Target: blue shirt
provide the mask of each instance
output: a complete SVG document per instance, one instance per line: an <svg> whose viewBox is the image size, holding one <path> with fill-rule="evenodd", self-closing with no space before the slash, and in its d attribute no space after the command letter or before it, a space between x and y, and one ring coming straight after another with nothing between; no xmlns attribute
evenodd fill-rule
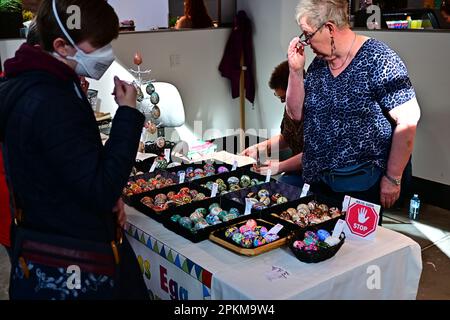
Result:
<svg viewBox="0 0 450 320"><path fill-rule="evenodd" d="M333 76L326 61L316 57L309 67L305 81L304 122L304 131L305 143L303 159L303 173L305 181L311 182L319 181L320 171L345 167L370 161L381 168L386 169L392 138L392 126L386 117L389 111L415 97L415 93L407 73L406 66L397 54L385 44L375 39L368 39L359 50L356 55L343 72L336 77Z"/></svg>

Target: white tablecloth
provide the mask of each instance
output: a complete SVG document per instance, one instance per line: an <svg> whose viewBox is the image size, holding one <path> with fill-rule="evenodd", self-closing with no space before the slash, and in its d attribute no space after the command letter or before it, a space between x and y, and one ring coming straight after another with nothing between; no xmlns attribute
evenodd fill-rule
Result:
<svg viewBox="0 0 450 320"><path fill-rule="evenodd" d="M286 246L254 257L247 257L236 254L208 240L195 244L167 229L161 224L138 212L133 208L126 206L129 224L136 227L194 262L212 273L211 299L229 300L234 299L267 299L271 300L284 299L415 299L422 269L421 250L419 245L411 239L399 233L380 227L374 241L354 240L346 240L344 244L333 258L319 263L308 264L299 261ZM290 273L287 277L269 281L267 274L274 266L279 267Z"/></svg>

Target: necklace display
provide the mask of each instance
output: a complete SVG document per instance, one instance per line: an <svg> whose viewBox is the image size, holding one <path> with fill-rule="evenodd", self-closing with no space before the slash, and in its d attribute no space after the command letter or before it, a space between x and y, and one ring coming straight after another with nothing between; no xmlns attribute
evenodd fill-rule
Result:
<svg viewBox="0 0 450 320"><path fill-rule="evenodd" d="M350 54L351 51L356 39L356 32L355 35L349 50L347 54L346 58L342 64L338 67L332 67L330 63L329 61L328 64L328 65L331 70L337 70L343 67L346 63L349 58Z"/></svg>

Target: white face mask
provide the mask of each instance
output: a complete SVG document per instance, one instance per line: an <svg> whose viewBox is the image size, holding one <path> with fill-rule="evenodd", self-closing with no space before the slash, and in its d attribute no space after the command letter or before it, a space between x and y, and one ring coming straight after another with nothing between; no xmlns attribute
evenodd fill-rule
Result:
<svg viewBox="0 0 450 320"><path fill-rule="evenodd" d="M61 29L74 48L76 49L76 54L73 56L67 56L64 58L71 60L78 62L77 63L75 70L76 73L81 76L85 76L97 80L99 80L114 61L115 57L111 44L105 46L90 53L86 53L76 46L73 40L65 29L58 15L56 8L56 0L52 1L53 12L56 19Z"/></svg>

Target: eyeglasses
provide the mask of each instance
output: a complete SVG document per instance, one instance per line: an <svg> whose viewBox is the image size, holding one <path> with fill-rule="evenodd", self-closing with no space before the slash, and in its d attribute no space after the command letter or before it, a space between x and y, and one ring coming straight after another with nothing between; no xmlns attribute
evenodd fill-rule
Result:
<svg viewBox="0 0 450 320"><path fill-rule="evenodd" d="M299 41L297 45L297 48L299 48L301 44L301 46L309 46L312 38L326 23L325 21L324 23L319 26L313 33L309 34L305 34L305 32L302 33L299 37Z"/></svg>

